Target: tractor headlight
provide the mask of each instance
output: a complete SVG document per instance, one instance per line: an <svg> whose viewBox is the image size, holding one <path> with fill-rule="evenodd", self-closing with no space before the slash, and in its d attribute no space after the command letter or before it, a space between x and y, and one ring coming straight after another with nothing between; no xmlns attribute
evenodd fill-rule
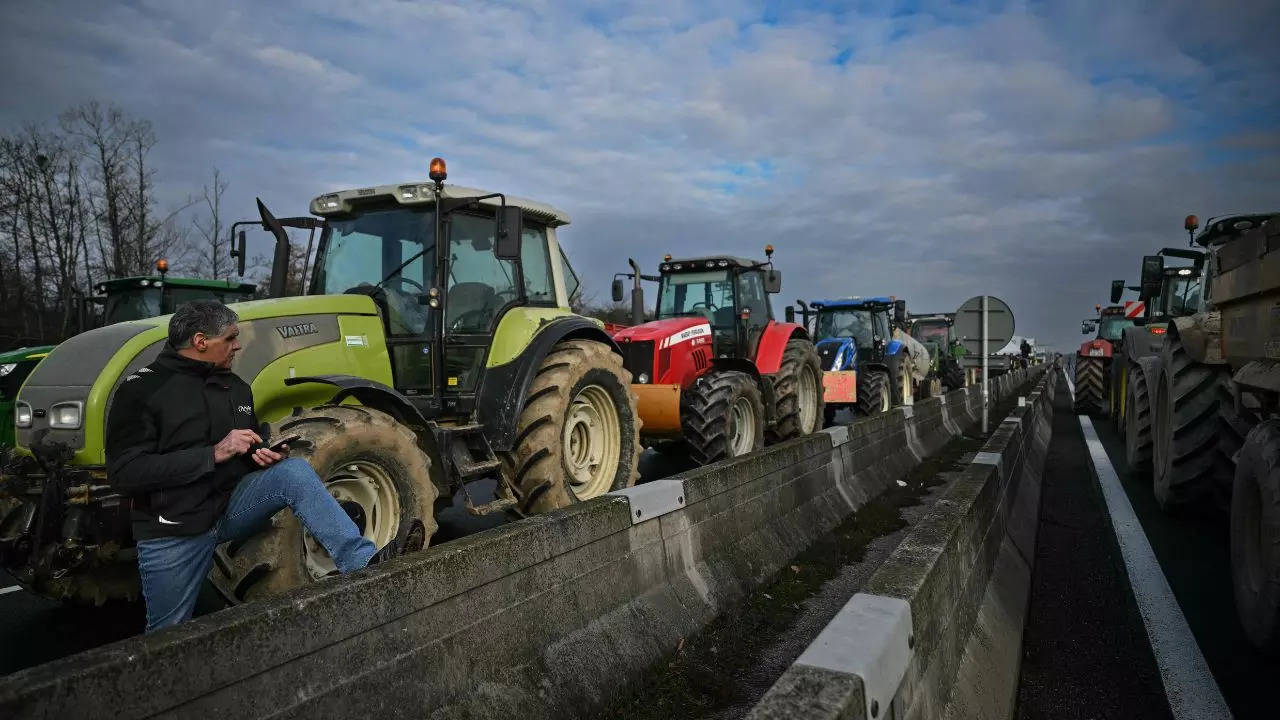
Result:
<svg viewBox="0 0 1280 720"><path fill-rule="evenodd" d="M6 376L15 370L17 366L17 363L7 363L5 364L0 364L0 377Z"/></svg>
<svg viewBox="0 0 1280 720"><path fill-rule="evenodd" d="M27 403L19 400L15 407L15 423L18 428L26 428L31 426L33 414L31 406Z"/></svg>
<svg viewBox="0 0 1280 720"><path fill-rule="evenodd" d="M55 403L50 410L50 427L61 429L76 429L80 427L82 420L82 412L83 404L78 401Z"/></svg>
<svg viewBox="0 0 1280 720"><path fill-rule="evenodd" d="M650 380L649 376L645 373L640 373L636 379L639 384L647 384Z"/></svg>

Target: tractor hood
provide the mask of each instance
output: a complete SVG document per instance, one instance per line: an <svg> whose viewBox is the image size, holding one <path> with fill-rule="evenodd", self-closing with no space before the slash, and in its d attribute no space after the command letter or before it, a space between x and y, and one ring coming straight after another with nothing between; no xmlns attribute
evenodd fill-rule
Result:
<svg viewBox="0 0 1280 720"><path fill-rule="evenodd" d="M856 357L857 349L855 340L847 337L831 337L819 341L816 345L823 369L827 371L837 371L853 369Z"/></svg>
<svg viewBox="0 0 1280 720"><path fill-rule="evenodd" d="M155 318L114 324L79 334L56 346L27 379L18 396L18 404L31 407L30 426L16 428L17 445L28 450L35 443L61 445L72 452L75 465L104 465L104 435L106 412L115 391L125 377L153 361L166 342L169 315ZM371 298L359 294L268 299L230 305L238 313L242 346L233 370L249 383L272 361L295 350L340 340L339 319L340 315L377 315L376 308ZM50 425L53 406L79 406L79 424L75 427L54 427ZM360 348L375 348L384 343L382 337L362 338Z"/></svg>
<svg viewBox="0 0 1280 720"><path fill-rule="evenodd" d="M616 342L621 343L644 341L656 341L664 346L703 335L710 335L710 322L704 317L700 315L664 319L622 329L613 336Z"/></svg>

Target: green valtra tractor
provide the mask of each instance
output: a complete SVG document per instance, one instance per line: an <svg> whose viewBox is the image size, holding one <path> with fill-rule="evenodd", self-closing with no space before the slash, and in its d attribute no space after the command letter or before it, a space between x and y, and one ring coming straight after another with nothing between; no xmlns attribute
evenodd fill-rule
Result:
<svg viewBox="0 0 1280 720"><path fill-rule="evenodd" d="M155 264L160 275L117 278L96 285L97 296L83 299L78 314L78 327L80 331L96 326L171 314L180 304L197 299L217 299L228 304L252 298L256 288L252 284L218 280L167 277L168 261L161 259ZM12 422L16 398L23 383L39 363L56 346L45 345L15 349L0 355L0 419L0 448L12 448L14 444L14 426Z"/></svg>
<svg viewBox="0 0 1280 720"><path fill-rule="evenodd" d="M637 407L617 348L598 322L573 314L567 304L578 282L557 241L557 231L570 220L560 211L542 203L445 184L444 162L434 159L429 182L371 187L326 194L311 202L312 217L277 219L259 202L262 226L277 238L269 299L237 304L242 350L233 369L254 388L257 416L271 424L272 436L298 435L290 454L308 460L340 503L375 544L413 549L428 541L436 526L434 514L471 480L497 478L496 499L482 506L466 501L471 512L539 513L634 484L639 451ZM103 434L111 396L122 381L157 356L165 341L167 317L106 326L65 341L37 368L20 392L17 413L18 443L30 456L3 479L10 498L0 525L0 562L24 587L47 595L85 602L134 595L138 583L128 519L130 500L113 492L104 474ZM287 509L256 537L217 549L211 580L233 602L273 595L322 577L334 568L332 561ZM315 266L305 296L284 297L290 248L285 227L320 227ZM237 254L243 271L244 242L241 234Z"/></svg>

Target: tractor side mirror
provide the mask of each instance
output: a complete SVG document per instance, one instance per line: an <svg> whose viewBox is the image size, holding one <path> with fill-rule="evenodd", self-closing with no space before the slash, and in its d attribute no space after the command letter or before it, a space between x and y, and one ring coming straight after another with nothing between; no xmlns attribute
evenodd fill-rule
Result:
<svg viewBox="0 0 1280 720"><path fill-rule="evenodd" d="M246 235L244 230L240 230L236 235L235 239L232 244L231 256L236 259L237 272L239 276L243 276L246 269Z"/></svg>
<svg viewBox="0 0 1280 720"><path fill-rule="evenodd" d="M523 229L523 212L519 207L512 205L506 205L500 210L498 218L499 223L494 252L497 259L517 261L521 254L521 241Z"/></svg>
<svg viewBox="0 0 1280 720"><path fill-rule="evenodd" d="M622 279L616 278L612 281L611 290L611 295L613 302L622 302L624 298L624 285Z"/></svg>
<svg viewBox="0 0 1280 720"><path fill-rule="evenodd" d="M907 324L906 300L894 300L894 320L897 325L904 328Z"/></svg>
<svg viewBox="0 0 1280 720"><path fill-rule="evenodd" d="M781 292L782 284L781 273L777 270L771 269L765 272L764 283L766 293L775 294Z"/></svg>
<svg viewBox="0 0 1280 720"><path fill-rule="evenodd" d="M1139 299L1145 301L1159 294L1164 272L1164 257L1159 255L1148 255L1143 258L1141 278L1141 287Z"/></svg>
<svg viewBox="0 0 1280 720"><path fill-rule="evenodd" d="M795 323L796 317L795 308L792 306L786 306L784 309L784 314L785 322L790 323Z"/></svg>
<svg viewBox="0 0 1280 720"><path fill-rule="evenodd" d="M1114 304L1118 303L1125 289L1124 282L1123 280L1112 280L1110 302Z"/></svg>

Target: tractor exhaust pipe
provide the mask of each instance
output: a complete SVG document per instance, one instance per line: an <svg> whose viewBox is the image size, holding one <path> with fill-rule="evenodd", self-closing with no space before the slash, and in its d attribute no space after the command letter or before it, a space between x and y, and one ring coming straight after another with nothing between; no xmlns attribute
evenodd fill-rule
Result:
<svg viewBox="0 0 1280 720"><path fill-rule="evenodd" d="M633 287L631 291L631 309L632 323L637 326L645 323L645 310L644 295L641 283L642 279L642 274L637 262L633 258L628 258L628 262L633 271Z"/></svg>
<svg viewBox="0 0 1280 720"><path fill-rule="evenodd" d="M289 265L290 245L288 236L282 225L270 212L260 198L256 200L263 227L273 234L276 240L274 255L269 286L269 295L273 298L284 297L287 291L287 282L289 271Z"/></svg>

